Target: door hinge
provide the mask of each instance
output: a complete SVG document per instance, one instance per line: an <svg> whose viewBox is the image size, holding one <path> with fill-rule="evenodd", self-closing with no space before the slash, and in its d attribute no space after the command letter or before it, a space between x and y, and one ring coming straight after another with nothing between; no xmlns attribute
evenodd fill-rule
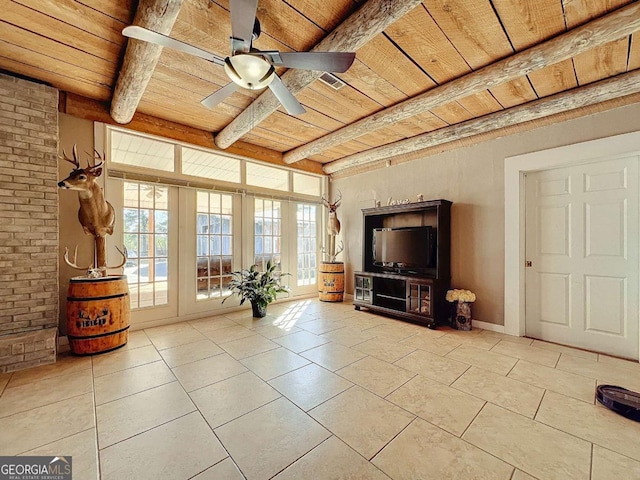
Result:
<svg viewBox="0 0 640 480"><path fill-rule="evenodd" d="M529 260L525 261L525 267L530 268L528 267L532 267L532 261L527 261Z"/></svg>

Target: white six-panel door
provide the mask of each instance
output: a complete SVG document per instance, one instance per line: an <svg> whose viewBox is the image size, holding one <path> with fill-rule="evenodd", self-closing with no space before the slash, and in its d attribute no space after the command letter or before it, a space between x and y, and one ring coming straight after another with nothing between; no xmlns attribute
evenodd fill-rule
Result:
<svg viewBox="0 0 640 480"><path fill-rule="evenodd" d="M631 156L526 174L526 260L532 265L525 269L525 295L526 335L545 340L638 360L639 346L639 231L638 156Z"/></svg>

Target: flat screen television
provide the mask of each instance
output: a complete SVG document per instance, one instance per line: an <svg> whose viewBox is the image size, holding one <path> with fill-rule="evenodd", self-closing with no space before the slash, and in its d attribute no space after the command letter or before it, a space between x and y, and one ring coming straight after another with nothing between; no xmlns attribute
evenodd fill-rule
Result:
<svg viewBox="0 0 640 480"><path fill-rule="evenodd" d="M436 229L430 226L421 226L419 227L389 228L377 228L373 230L372 248L373 252L373 264L385 270L394 271L401 273L427 274L435 270L437 258Z"/></svg>

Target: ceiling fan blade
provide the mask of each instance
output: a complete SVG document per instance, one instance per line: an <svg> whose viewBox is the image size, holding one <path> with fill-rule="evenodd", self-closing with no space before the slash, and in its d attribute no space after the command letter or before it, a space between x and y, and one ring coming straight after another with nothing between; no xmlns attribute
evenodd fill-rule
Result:
<svg viewBox="0 0 640 480"><path fill-rule="evenodd" d="M307 112L304 108L286 87L278 76L274 74L274 78L269 85L269 87L273 93L286 110L291 115L299 115Z"/></svg>
<svg viewBox="0 0 640 480"><path fill-rule="evenodd" d="M230 96L238 89L238 85L232 82L231 82L210 95L201 101L202 105L209 108L213 108L220 103Z"/></svg>
<svg viewBox="0 0 640 480"><path fill-rule="evenodd" d="M258 0L230 0L231 23L232 29L232 39L235 39L234 46L236 51L249 52L251 46L256 15Z"/></svg>
<svg viewBox="0 0 640 480"><path fill-rule="evenodd" d="M311 70L316 70L329 72L342 73L349 69L355 60L355 53L351 52L261 52L270 59L273 66L283 66L289 68L297 68Z"/></svg>
<svg viewBox="0 0 640 480"><path fill-rule="evenodd" d="M124 36L144 41L165 47L167 47L205 59L218 65L224 65L224 60L223 58L191 45L145 28L137 26L127 26L121 31Z"/></svg>

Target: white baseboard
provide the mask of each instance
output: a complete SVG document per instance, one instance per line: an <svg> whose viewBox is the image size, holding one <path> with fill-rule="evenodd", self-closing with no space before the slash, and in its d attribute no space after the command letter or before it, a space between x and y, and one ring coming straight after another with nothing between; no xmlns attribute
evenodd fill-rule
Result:
<svg viewBox="0 0 640 480"><path fill-rule="evenodd" d="M504 325L499 325L473 319L472 322L472 328L478 328L499 333L504 333L505 329Z"/></svg>

